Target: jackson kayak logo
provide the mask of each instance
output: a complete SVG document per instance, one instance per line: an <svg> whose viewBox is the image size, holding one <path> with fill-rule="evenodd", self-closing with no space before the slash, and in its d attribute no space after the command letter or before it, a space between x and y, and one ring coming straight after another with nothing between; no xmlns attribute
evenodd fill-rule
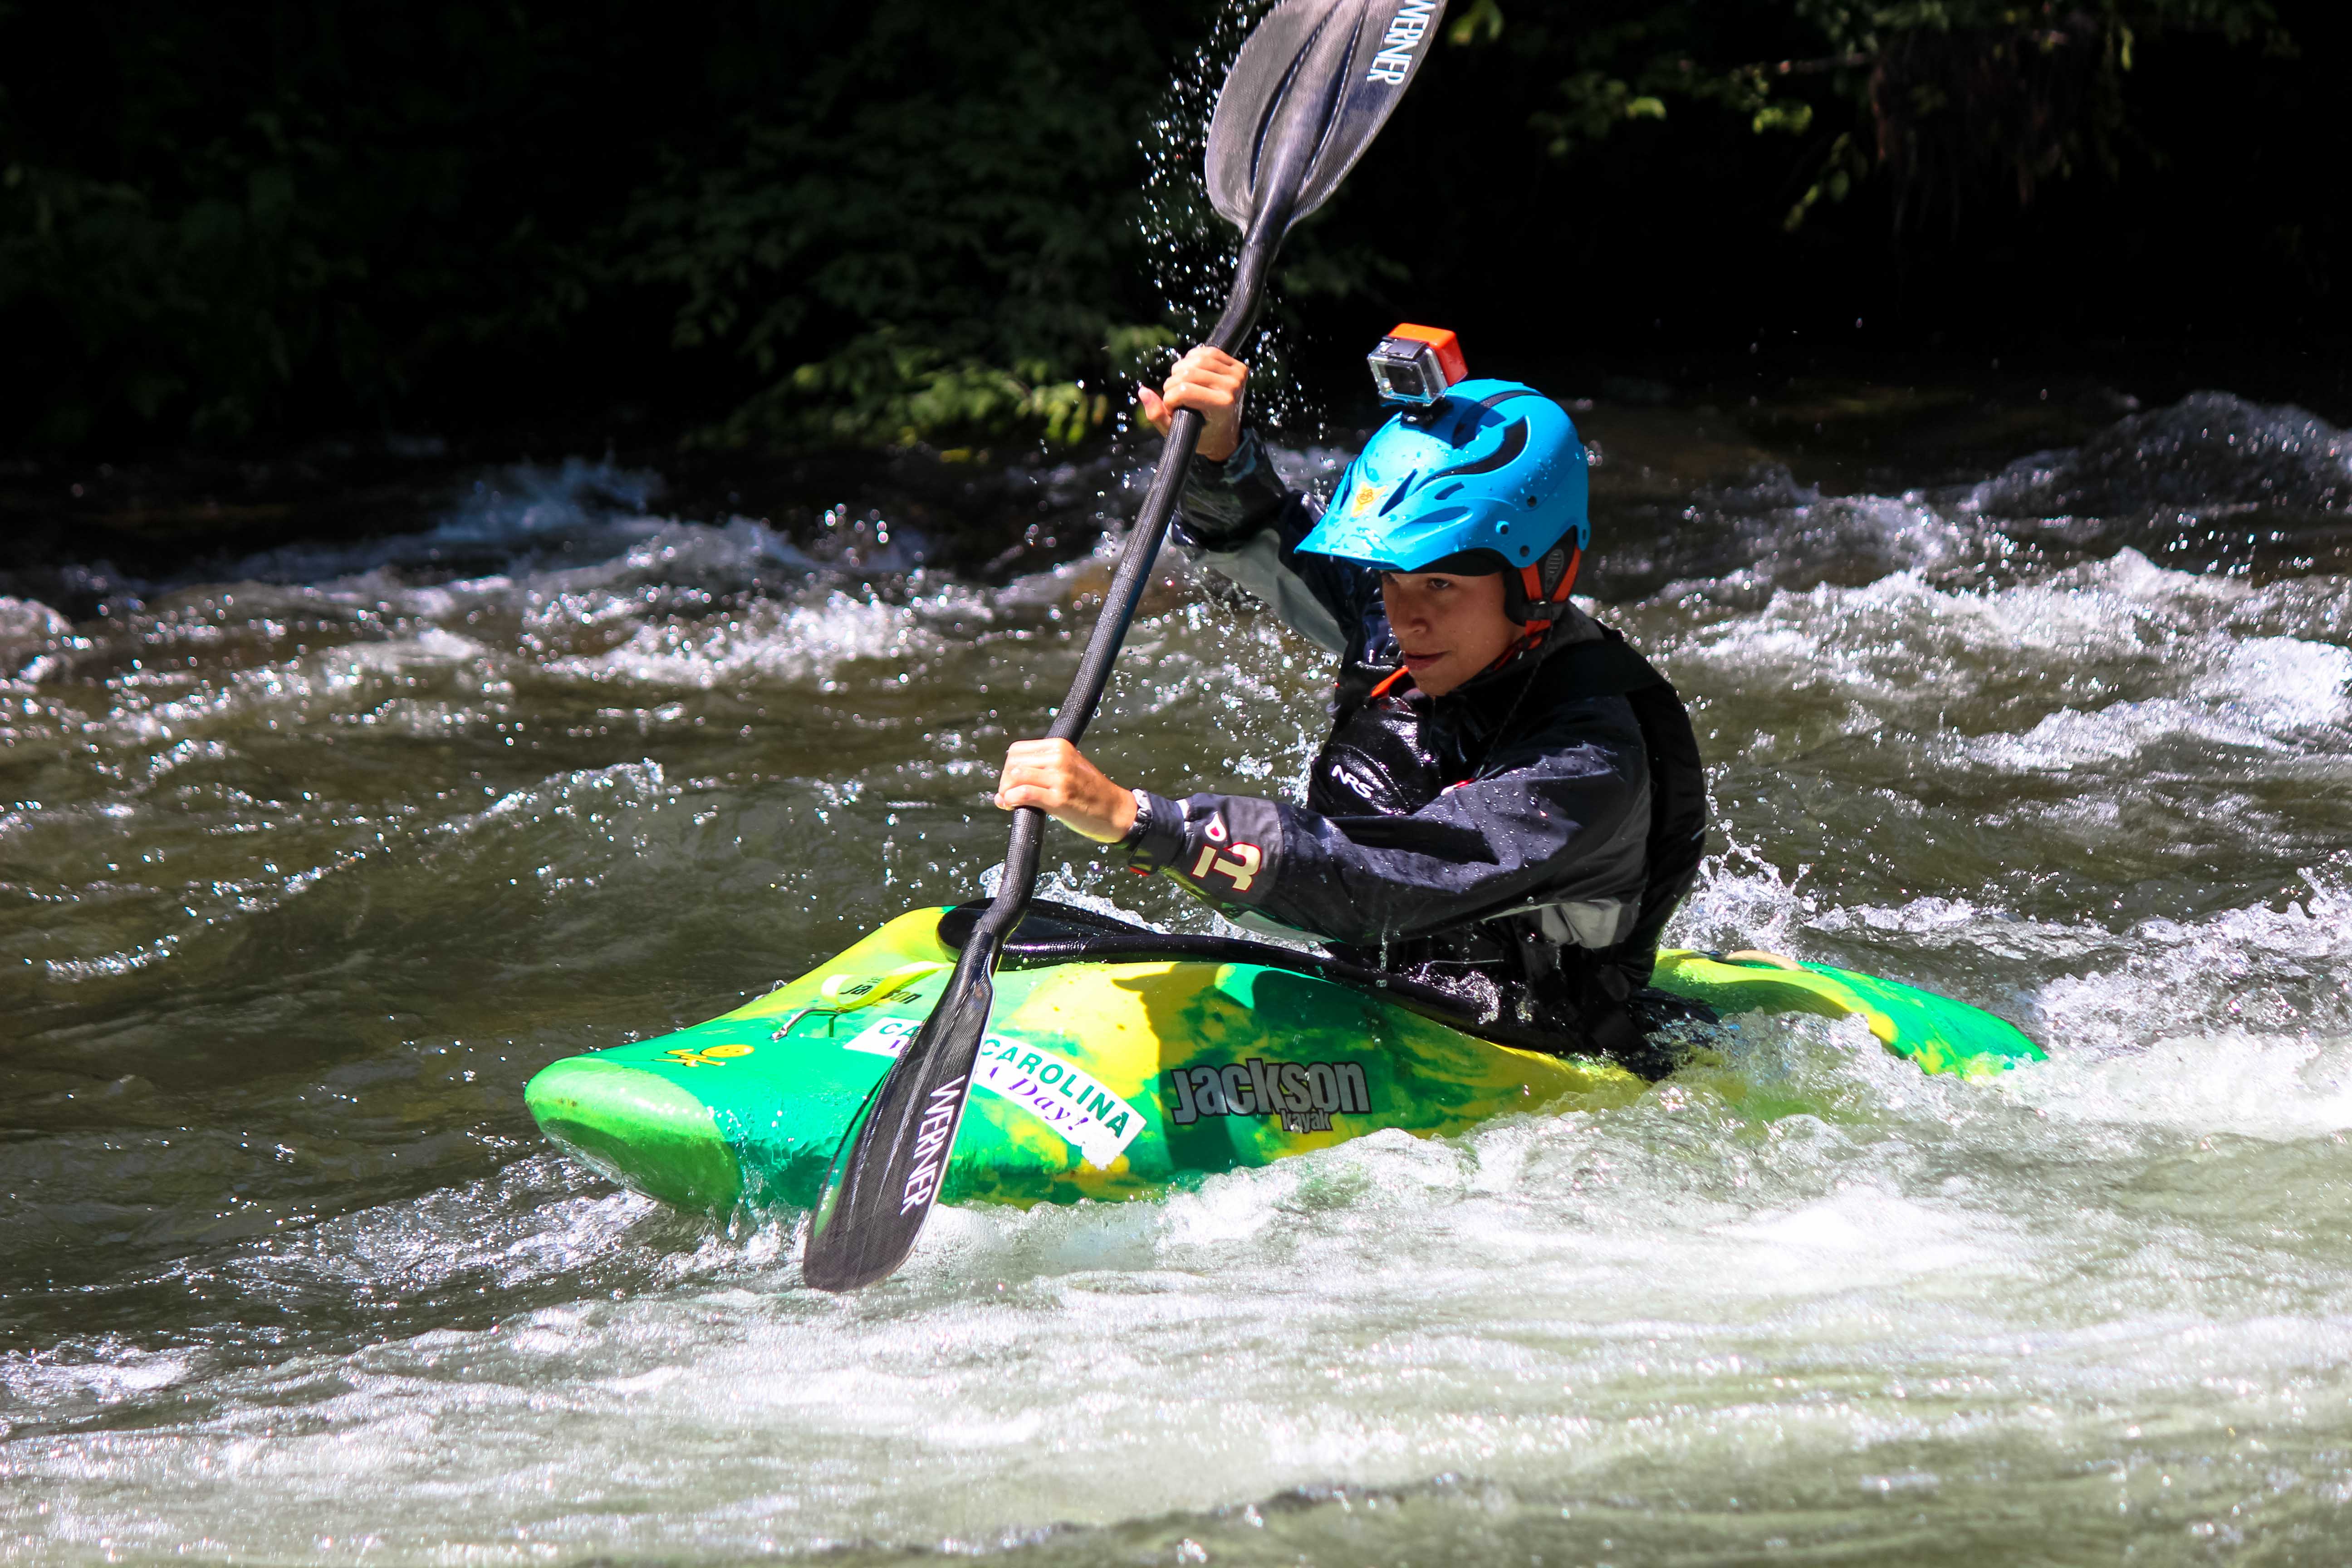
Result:
<svg viewBox="0 0 2352 1568"><path fill-rule="evenodd" d="M1383 34L1381 51L1375 56L1368 73L1368 79L1399 86L1406 80L1412 68L1414 52L1433 22L1436 6L1433 0L1405 0Z"/></svg>
<svg viewBox="0 0 2352 1568"><path fill-rule="evenodd" d="M1286 1132L1330 1131L1333 1114L1368 1114L1369 1096L1363 1067L1356 1061L1299 1063L1251 1058L1246 1062L1175 1069L1165 1075L1171 1104L1169 1121L1176 1126L1189 1125L1204 1117L1277 1115Z"/></svg>

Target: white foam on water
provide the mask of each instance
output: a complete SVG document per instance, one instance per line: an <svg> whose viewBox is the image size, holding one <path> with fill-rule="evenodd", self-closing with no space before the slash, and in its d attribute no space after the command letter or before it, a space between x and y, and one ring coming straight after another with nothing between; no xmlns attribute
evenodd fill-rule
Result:
<svg viewBox="0 0 2352 1568"><path fill-rule="evenodd" d="M1893 573L1862 587L1821 585L1801 591L1777 590L1758 614L1725 620L1664 644L1667 657L1718 667L1749 680L1761 674L1785 689L1834 682L1865 694L1931 693L1947 702L2011 672L2020 656L2063 656L2068 662L2142 667L2160 660L2180 637L2219 627L2250 592L2241 584L2159 568L2135 550L2059 573L2042 580L1990 591L1939 588L1916 570Z"/></svg>
<svg viewBox="0 0 2352 1568"><path fill-rule="evenodd" d="M2199 1138L2222 1134L2288 1142L2352 1130L2352 1032L2329 1035L2219 1032L2189 1036L2158 1036L2138 1050L2063 1059L2049 1068L2002 1081L2005 1095L2050 1115L2137 1131L2158 1125Z"/></svg>
<svg viewBox="0 0 2352 1568"><path fill-rule="evenodd" d="M69 622L47 605L34 601L0 595L0 639L10 640L45 641L69 635L72 629Z"/></svg>
<svg viewBox="0 0 2352 1568"><path fill-rule="evenodd" d="M2161 568L2127 549L2110 558L1994 591L1941 588L1916 573L1897 573L1864 586L1777 590L1758 613L1706 622L1660 637L1662 662L1705 683L1765 702L1775 724L1792 700L1842 699L1855 704L1838 726L1847 735L1895 732L1992 773L2106 772L2169 748L2219 760L2247 752L2280 759L2352 759L2352 650L2333 642L2262 632L2281 623L2280 605L2314 600ZM2330 580L2319 601L2343 597L2343 585Z"/></svg>
<svg viewBox="0 0 2352 1568"><path fill-rule="evenodd" d="M625 644L591 658L559 659L541 667L549 674L598 681L620 681L640 686L700 689L752 679L793 682L823 682L850 660L890 658L900 661L942 646L926 628L926 608L858 599L835 590L816 605L762 605L738 618L709 626L663 624L640 626ZM937 609L968 609L957 595L939 602Z"/></svg>
<svg viewBox="0 0 2352 1568"><path fill-rule="evenodd" d="M2345 643L2352 641L2352 580L2338 575L2280 579L2250 591L2235 608L2231 623L2233 628L2251 635L2278 635Z"/></svg>
<svg viewBox="0 0 2352 1568"><path fill-rule="evenodd" d="M2221 703L2272 734L2341 723L2352 710L2352 648L2283 637L2268 637L2234 643L2199 678L2193 689L2201 699Z"/></svg>
<svg viewBox="0 0 2352 1568"><path fill-rule="evenodd" d="M2317 881L2305 898L2276 910L2265 906L2231 910L2198 921L2149 920L2116 934L2093 928L2083 931L2070 970L2042 983L2035 997L2047 1032L2053 1040L2106 1048L2142 1045L2169 1032L2210 1030L2224 1036L2250 1024L2293 1039L2352 1028L2352 899L2339 883Z"/></svg>
<svg viewBox="0 0 2352 1568"><path fill-rule="evenodd" d="M1850 1020L1744 1018L1710 1058L1623 1105L1549 1107L1436 1142L1388 1133L1128 1204L942 1209L897 1280L842 1300L798 1286L792 1215L726 1231L619 1194L555 1156L206 1251L131 1281L140 1290L216 1287L236 1301L176 1342L92 1332L0 1358L0 1559L50 1562L166 1557L456 1563L1014 1549L1123 1560L1729 1560L1786 1539L1895 1562L1925 1534L2016 1554L2084 1520L2084 1560L2170 1552L2192 1527L2338 1489L2352 1337L2352 1251L2338 1210L2352 1111L2352 865L2314 855L2294 896L2223 890L2174 921L2101 920L2014 882L1958 886L1946 852L1891 831L1790 853L1787 824L1745 802L1750 775L1801 777L1790 813L1852 825L1857 798L1955 791L2010 869L2114 831L2151 789L2276 787L2272 816L2323 838L2345 741L2352 589L2336 577L2255 585L2164 570L2136 552L1989 588L1955 585L1983 536L1914 498L1796 499L1829 554L1898 566L1866 584L1765 592L1755 580L1611 613L1706 707L1728 832L1668 936L1927 975L2023 1017L2054 1058L1987 1084L1926 1079ZM482 866L587 883L617 868L637 879L562 931L595 941L703 914L699 891L664 903L644 889L743 868L764 981L872 890L807 874L814 923L761 900L824 850L896 834L938 865L993 858L1004 824L976 801L1004 731L1061 689L1102 555L987 594L923 580L856 593L758 523L681 524L586 464L454 517L423 555L373 545L268 563L296 579L175 599L133 633L174 656L75 693L44 686L23 731L68 759L85 724L142 795L0 812L13 863L66 829L142 843L175 811L213 810L191 836L291 823L238 753L271 720L383 726L403 747L463 718L561 701L643 716L717 690L818 684L884 751L814 784L720 785L699 757L634 729L508 772L388 835L439 918L463 921ZM1139 618L1096 737L1155 788L1288 786L1317 742L1328 664L1257 615L1209 604L1177 574ZM665 836L716 803L800 829L682 858ZM926 659L982 697L947 736L905 705L898 677ZM1064 844L1046 896L1134 909L1138 880ZM356 867L323 851L221 887L257 910ZM152 966L150 931L56 959L111 979ZM1623 1549L1476 1533L1599 1514ZM1914 742L1876 773L1853 760L1879 735ZM817 836L761 790L817 801ZM666 968L646 982L653 1017L683 984Z"/></svg>
<svg viewBox="0 0 2352 1568"><path fill-rule="evenodd" d="M126 1401L147 1399L184 1382L195 1371L196 1356L191 1352L152 1352L110 1334L94 1341L68 1342L37 1351L0 1352L0 1443L16 1430L35 1421L86 1420Z"/></svg>
<svg viewBox="0 0 2352 1568"><path fill-rule="evenodd" d="M36 601L0 595L0 689L30 689L60 670L64 665L56 649L72 636L72 626L53 609Z"/></svg>
<svg viewBox="0 0 2352 1568"><path fill-rule="evenodd" d="M762 568L777 568L793 576L823 572L823 564L765 524L738 518L723 525L660 521L607 558L579 565L510 572L507 579L515 594L531 605L541 619L550 601L579 600L602 591L623 594L652 584L744 584ZM912 572L916 562L903 542L865 557L861 569L877 575Z"/></svg>
<svg viewBox="0 0 2352 1568"><path fill-rule="evenodd" d="M2075 767L2136 757L2160 742L2178 737L2218 746L2268 750L2276 743L2264 729L2200 705L2168 700L2120 703L2089 714L2064 709L2045 718L2022 736L2005 736L1970 742L1967 750L1976 758L1998 768L2063 772Z"/></svg>
<svg viewBox="0 0 2352 1568"><path fill-rule="evenodd" d="M1695 885L1674 914L1661 940L1664 946L1720 952L1750 949L1779 952L1791 946L1797 926L1818 909L1818 901L1801 889L1805 867L1791 876L1732 837L1727 853L1704 858Z"/></svg>
<svg viewBox="0 0 2352 1568"><path fill-rule="evenodd" d="M658 763L646 759L596 769L582 770L545 779L528 788L512 791L497 798L478 814L452 824L449 831L462 833L501 820L533 824L556 815L578 815L583 806L592 814L607 805L655 809L677 798L678 792Z"/></svg>
<svg viewBox="0 0 2352 1568"><path fill-rule="evenodd" d="M349 643L290 660L172 685L153 693L137 686L125 687L113 714L100 730L116 745L144 748L170 746L237 728L323 721L333 715L361 712L411 687L415 675L468 666L487 679L503 661L481 642L428 624L389 640Z"/></svg>
<svg viewBox="0 0 2352 1568"><path fill-rule="evenodd" d="M2026 734L1979 739L1967 743L1969 755L1998 767L2060 771L2134 757L2168 740L2186 740L2214 746L2279 752L2315 739L2313 731L2333 730L2316 738L2339 749L2346 739L2339 726L2352 709L2352 649L2279 637L2234 641L2217 632L2179 651L2189 696L2120 702L2089 713L2065 708L2042 719Z"/></svg>
<svg viewBox="0 0 2352 1568"><path fill-rule="evenodd" d="M499 1175L406 1203L358 1211L294 1232L236 1256L226 1268L255 1299L296 1300L321 1292L394 1301L460 1287L512 1291L598 1266L640 1244L635 1232L664 1211L649 1198L612 1189L559 1156L543 1152L516 1163ZM661 1262L682 1276L693 1271L692 1251Z"/></svg>
<svg viewBox="0 0 2352 1568"><path fill-rule="evenodd" d="M526 1562L543 1551L722 1556L857 1541L984 1545L1051 1521L1094 1524L1226 1505L1313 1484L1411 1485L1449 1471L1528 1494L1626 1486L1663 1456L1711 1475L1748 1463L1825 1465L1859 1488L1933 1441L1950 1465L2063 1453L2108 1429L2111 1410L2161 1387L2176 1407L2286 1422L2271 1392L2312 1384L2352 1352L2352 1259L2223 1301L2183 1290L2173 1271L2197 1225L2158 1236L2079 1165L2070 1109L1965 1085L1894 1111L1865 1091L1839 1110L1759 1111L1738 1077L1686 1081L1622 1112L1519 1117L1439 1143L1390 1132L1144 1204L944 1210L898 1283L845 1300L805 1293L774 1247L717 1242L619 1300L590 1295L513 1314L491 1330L439 1330L214 1377L200 1418L152 1411L134 1427L0 1447L15 1488L0 1519L58 1552L232 1540L253 1554ZM446 1205L360 1216L303 1251L307 1267L415 1290L455 1266L507 1269L523 1237L491 1236L453 1265L433 1255L486 1216ZM631 1223L627 1212L573 1197L542 1210L539 1245L597 1254ZM2085 1263L2126 1308L2048 1307ZM2002 1162L2026 1161L2052 1184L2039 1198L1993 1185ZM1830 1071L1849 1044L1825 1029L1790 1044ZM576 1265L547 1251L504 1282ZM2194 1146L2187 1129L2148 1152L2165 1158ZM109 1506L125 1495L170 1500L156 1510Z"/></svg>
<svg viewBox="0 0 2352 1568"><path fill-rule="evenodd" d="M1767 534L1773 547L1749 572L1767 580L1811 577L1828 562L1849 573L1860 563L1867 563L1880 571L1903 574L1925 574L1979 558L1984 548L1980 528L1913 497L1864 496L1818 498L1771 514Z"/></svg>

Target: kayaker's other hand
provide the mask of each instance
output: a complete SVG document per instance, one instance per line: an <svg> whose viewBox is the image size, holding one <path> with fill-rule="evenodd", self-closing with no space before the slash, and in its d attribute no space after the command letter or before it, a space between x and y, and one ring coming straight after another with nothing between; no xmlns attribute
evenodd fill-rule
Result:
<svg viewBox="0 0 2352 1568"><path fill-rule="evenodd" d="M1196 449L1198 456L1219 463L1230 457L1238 445L1248 373L1247 365L1213 346L1195 346L1178 362L1160 393L1139 384L1138 394L1145 419L1164 436L1176 408L1192 408L1202 415L1205 424Z"/></svg>
<svg viewBox="0 0 2352 1568"><path fill-rule="evenodd" d="M1108 843L1123 838L1134 822L1138 808L1132 793L1108 780L1069 741L1034 740L1016 742L1009 748L994 802L1002 810L1031 805L1042 809L1073 830L1095 841Z"/></svg>

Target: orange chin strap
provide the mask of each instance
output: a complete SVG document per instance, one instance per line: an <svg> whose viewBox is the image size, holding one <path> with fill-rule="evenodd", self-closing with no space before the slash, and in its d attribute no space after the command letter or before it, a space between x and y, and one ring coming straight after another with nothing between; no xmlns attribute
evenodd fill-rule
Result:
<svg viewBox="0 0 2352 1568"><path fill-rule="evenodd" d="M1571 551L1569 562L1559 580L1548 596L1544 594L1539 565L1519 567L1522 589L1530 606L1525 632L1488 668L1496 669L1539 647L1551 632L1558 609L1567 605L1580 566L1581 552L1578 549Z"/></svg>
<svg viewBox="0 0 2352 1568"><path fill-rule="evenodd" d="M1569 562L1559 582L1548 595L1544 593L1540 564L1519 567L1523 590L1531 607L1528 625L1532 626L1540 621L1548 629L1552 615L1537 615L1536 606L1565 605L1568 602L1580 568L1581 548L1571 550Z"/></svg>

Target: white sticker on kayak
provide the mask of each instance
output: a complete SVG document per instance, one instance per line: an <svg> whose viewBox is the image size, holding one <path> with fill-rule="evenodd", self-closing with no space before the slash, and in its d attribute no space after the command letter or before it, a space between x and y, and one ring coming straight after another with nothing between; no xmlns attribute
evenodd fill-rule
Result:
<svg viewBox="0 0 2352 1568"><path fill-rule="evenodd" d="M1127 1149L1142 1128L1142 1113L1072 1061L1021 1041L984 1037L973 1076L975 1084L1023 1107L1075 1146L1092 1167L1107 1168ZM845 1048L897 1058L921 1026L921 1020L887 1018L877 1020L844 1043Z"/></svg>
<svg viewBox="0 0 2352 1568"><path fill-rule="evenodd" d="M844 1048L896 1058L902 1054L908 1041L919 1031L923 1020L886 1017L877 1020L844 1043Z"/></svg>

